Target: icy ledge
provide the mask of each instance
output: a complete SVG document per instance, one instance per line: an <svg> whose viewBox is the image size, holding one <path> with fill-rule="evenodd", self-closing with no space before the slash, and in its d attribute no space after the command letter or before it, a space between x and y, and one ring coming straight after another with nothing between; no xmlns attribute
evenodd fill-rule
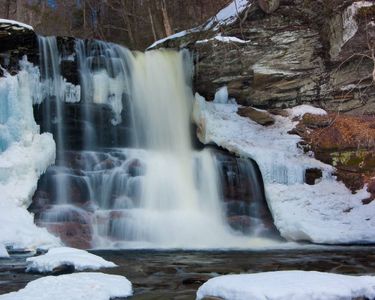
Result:
<svg viewBox="0 0 375 300"><path fill-rule="evenodd" d="M35 299L42 300L109 300L118 297L127 297L133 295L131 282L122 276L116 275L110 275L99 273L78 273L74 274L56 276L49 276L35 280L27 284L25 288L13 293L0 295L0 300L14 300L18 299L31 300Z"/></svg>
<svg viewBox="0 0 375 300"><path fill-rule="evenodd" d="M96 270L103 268L107 268L116 267L116 264L105 260L98 256L90 253L86 251L73 248L65 247L51 248L46 254L34 257L27 258L27 271L37 272L44 273L53 271L57 267L64 265L73 265L76 271L81 271L89 269Z"/></svg>
<svg viewBox="0 0 375 300"><path fill-rule="evenodd" d="M225 104L206 102L203 97L196 95L193 116L194 120L198 127L198 137L205 144L214 143L240 156L253 158L258 164L264 180L267 200L276 225L282 236L288 240L300 241L305 240L317 243L337 244L344 243L375 243L375 201L367 205L363 205L361 200L370 196L364 189L353 195L341 182L337 182L332 174L334 170L331 166L322 163L298 149L296 143L301 140L299 136L286 133L297 124L292 119L305 113L324 114L323 110L306 105L289 109L289 117L275 116L275 124L267 127L262 126L247 118L242 117L237 114L238 105L229 103ZM323 172L323 179L314 185L308 185L304 183L304 173L307 168L320 168Z"/></svg>
<svg viewBox="0 0 375 300"><path fill-rule="evenodd" d="M209 296L214 297L219 297L226 300L241 300L245 299L260 300L288 300L293 299L316 300L344 300L365 297L372 300L375 296L375 277L371 276L350 276L318 272L296 271L281 271L277 272L269 272L253 274L233 275L220 276L209 280L198 289L196 299L199 300Z"/></svg>

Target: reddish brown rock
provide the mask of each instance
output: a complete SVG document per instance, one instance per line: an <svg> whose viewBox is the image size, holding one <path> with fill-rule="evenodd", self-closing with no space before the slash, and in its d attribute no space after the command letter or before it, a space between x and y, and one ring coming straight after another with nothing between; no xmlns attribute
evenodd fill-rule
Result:
<svg viewBox="0 0 375 300"><path fill-rule="evenodd" d="M82 249L88 249L92 247L92 229L90 224L84 224L76 222L65 222L63 223L39 223L38 226L44 227L50 232L60 237L64 244L71 247Z"/></svg>
<svg viewBox="0 0 375 300"><path fill-rule="evenodd" d="M375 116L356 116L337 114L330 114L326 116L315 116L307 113L302 119L293 132L301 136L306 144L315 154L316 158L326 163L333 165L336 169L336 175L338 179L344 182L353 192L363 187L365 183L370 182L370 178L375 177Z"/></svg>

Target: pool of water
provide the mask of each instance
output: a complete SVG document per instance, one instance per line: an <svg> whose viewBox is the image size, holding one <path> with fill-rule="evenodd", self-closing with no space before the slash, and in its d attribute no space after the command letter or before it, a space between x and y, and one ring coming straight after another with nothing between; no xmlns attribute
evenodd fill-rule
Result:
<svg viewBox="0 0 375 300"><path fill-rule="evenodd" d="M313 249L254 251L166 251L134 250L121 251L101 250L92 252L116 263L119 267L111 269L102 269L103 273L124 275L132 282L135 294L131 299L143 300L160 299L166 300L170 299L181 300L194 299L197 288L207 280L215 276L234 273L250 273L280 270L313 270L345 274L370 275L375 275L375 247L320 247ZM9 259L0 259L0 294L22 289L29 281L42 277L40 275L25 273L26 260L27 254L15 254Z"/></svg>

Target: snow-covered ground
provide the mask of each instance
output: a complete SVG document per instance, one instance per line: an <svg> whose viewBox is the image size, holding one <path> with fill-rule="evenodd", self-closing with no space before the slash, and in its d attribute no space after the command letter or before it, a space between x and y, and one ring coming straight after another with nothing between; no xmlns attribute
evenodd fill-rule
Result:
<svg viewBox="0 0 375 300"><path fill-rule="evenodd" d="M0 232L0 243L7 246L32 249L38 247L46 247L59 244L59 240L48 233L45 229L39 228L34 224L32 215L26 210L36 189L38 178L55 159L55 145L52 135L48 133L40 134L39 127L34 120L32 104L35 93L34 78L37 74L31 65L25 62L22 69L16 76L6 75L0 78L0 222L2 226Z"/></svg>
<svg viewBox="0 0 375 300"><path fill-rule="evenodd" d="M123 276L115 275L111 275L100 273L77 273L75 274L57 276L49 276L35 280L27 284L25 288L9 294L0 295L0 300L57 300L109 300L113 298L126 297L133 295L131 282Z"/></svg>
<svg viewBox="0 0 375 300"><path fill-rule="evenodd" d="M55 268L65 264L74 265L76 271L81 271L89 269L93 270L97 270L101 268L106 268L117 267L114 263L107 261L100 257L96 255L90 253L86 251L73 248L65 247L51 248L46 254L34 257L27 258L27 271L40 272L40 273L51 272Z"/></svg>
<svg viewBox="0 0 375 300"><path fill-rule="evenodd" d="M294 271L278 271L253 274L232 275L220 276L209 280L198 289L197 294L197 300L203 299L206 296L220 297L226 300L241 300L245 299L258 300L290 300L294 299L315 300L342 300L353 299L359 297L366 297L372 300L375 296L375 277L371 276L351 276L318 272Z"/></svg>
<svg viewBox="0 0 375 300"><path fill-rule="evenodd" d="M283 237L289 240L305 240L320 243L357 243L375 242L375 201L367 205L362 204L361 200L370 196L364 189L353 195L341 182L336 181L332 174L334 170L332 166L327 165L313 158L312 154L308 155L303 153L296 145L301 137L286 133L298 123L291 120L296 116L301 116L306 112L323 114L324 111L308 106L300 106L289 110L289 117L275 116L275 124L267 127L262 126L247 118L241 117L236 113L238 108L236 104L225 104L206 102L203 97L196 95L193 117L198 127L198 137L205 144L214 143L232 152L244 157L250 157L258 163L264 180L267 200L276 225ZM308 185L304 183L304 176L306 168L320 168L323 172L323 179L314 185Z"/></svg>

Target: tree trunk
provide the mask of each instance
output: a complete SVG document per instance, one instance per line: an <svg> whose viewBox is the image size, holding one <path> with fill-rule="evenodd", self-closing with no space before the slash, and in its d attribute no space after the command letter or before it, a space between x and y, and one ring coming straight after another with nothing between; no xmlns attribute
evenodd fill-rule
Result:
<svg viewBox="0 0 375 300"><path fill-rule="evenodd" d="M172 35L173 33L169 18L167 10L167 8L165 0L162 0L161 5L162 12L163 16L163 22L166 36Z"/></svg>

